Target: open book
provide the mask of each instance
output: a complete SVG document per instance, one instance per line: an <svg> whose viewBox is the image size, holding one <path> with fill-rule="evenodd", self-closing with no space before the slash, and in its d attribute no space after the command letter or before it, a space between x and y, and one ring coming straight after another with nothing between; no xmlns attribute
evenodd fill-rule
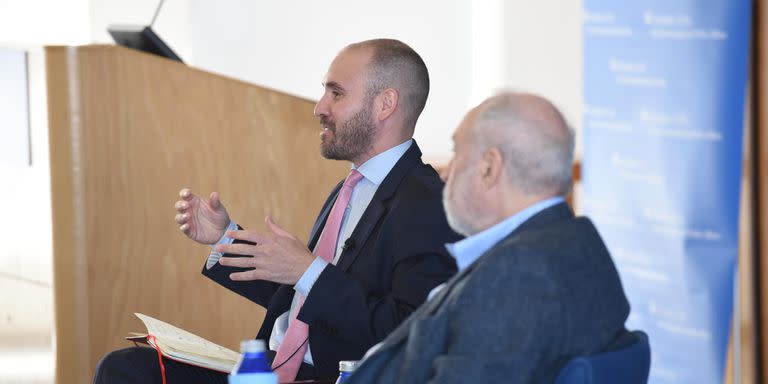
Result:
<svg viewBox="0 0 768 384"><path fill-rule="evenodd" d="M132 341L146 343L158 350L163 356L176 361L222 372L229 373L236 364L240 354L211 342L189 332L143 314L135 313L138 318L143 322L147 330L147 334L139 334L135 333L125 338Z"/></svg>

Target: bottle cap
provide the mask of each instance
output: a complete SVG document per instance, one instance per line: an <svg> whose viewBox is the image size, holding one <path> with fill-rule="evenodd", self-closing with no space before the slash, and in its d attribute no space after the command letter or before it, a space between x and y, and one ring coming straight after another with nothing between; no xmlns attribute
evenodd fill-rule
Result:
<svg viewBox="0 0 768 384"><path fill-rule="evenodd" d="M352 372L356 369L359 364L359 361L340 361L339 364L339 370L342 372Z"/></svg>
<svg viewBox="0 0 768 384"><path fill-rule="evenodd" d="M249 339L241 341L240 347L241 353L253 353L264 352L266 348L265 349L265 344L263 340L255 339Z"/></svg>

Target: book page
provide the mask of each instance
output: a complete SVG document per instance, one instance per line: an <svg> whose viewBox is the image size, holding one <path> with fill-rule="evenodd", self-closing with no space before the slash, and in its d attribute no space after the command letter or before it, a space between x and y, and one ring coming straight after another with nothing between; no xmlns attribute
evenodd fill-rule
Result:
<svg viewBox="0 0 768 384"><path fill-rule="evenodd" d="M179 351L185 352L185 354L191 354L210 357L221 360L236 362L239 357L239 353L218 345L177 327L143 314L135 313L136 316L140 318L145 325L149 334L154 335L163 352L173 355L174 352Z"/></svg>

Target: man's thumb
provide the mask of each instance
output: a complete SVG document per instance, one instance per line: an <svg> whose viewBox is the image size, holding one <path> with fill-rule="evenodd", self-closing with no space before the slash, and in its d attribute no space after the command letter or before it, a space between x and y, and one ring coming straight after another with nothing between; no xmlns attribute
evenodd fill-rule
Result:
<svg viewBox="0 0 768 384"><path fill-rule="evenodd" d="M221 207L221 203L220 199L219 194L218 192L212 192L209 198L209 203L211 207L215 210L217 210Z"/></svg>
<svg viewBox="0 0 768 384"><path fill-rule="evenodd" d="M270 231L280 236L289 237L293 237L292 234L287 231L279 226L272 220L271 216L267 216L265 220L266 223Z"/></svg>

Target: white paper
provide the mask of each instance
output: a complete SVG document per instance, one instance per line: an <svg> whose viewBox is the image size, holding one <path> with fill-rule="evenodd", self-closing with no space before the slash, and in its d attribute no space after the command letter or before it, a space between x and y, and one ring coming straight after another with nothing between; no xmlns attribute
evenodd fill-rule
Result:
<svg viewBox="0 0 768 384"><path fill-rule="evenodd" d="M239 353L218 345L177 327L143 314L135 313L136 316L140 318L145 325L149 334L154 335L158 341L166 347L163 352L169 353L185 351L194 355L205 356L220 360L232 361L233 366L235 361L239 358Z"/></svg>

